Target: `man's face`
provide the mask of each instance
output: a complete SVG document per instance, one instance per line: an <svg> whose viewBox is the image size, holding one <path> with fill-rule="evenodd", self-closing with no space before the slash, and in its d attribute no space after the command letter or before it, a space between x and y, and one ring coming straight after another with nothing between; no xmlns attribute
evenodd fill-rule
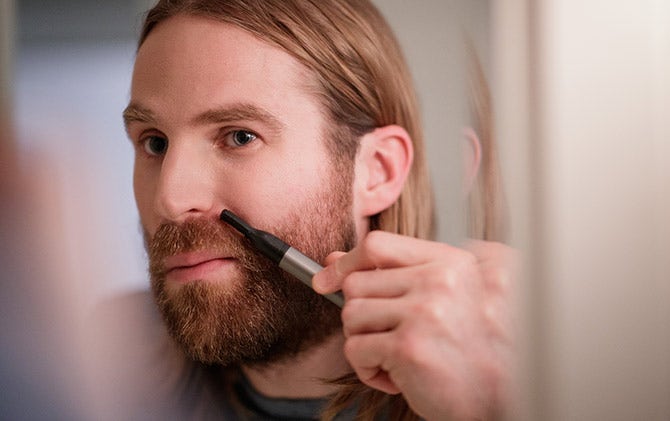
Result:
<svg viewBox="0 0 670 421"><path fill-rule="evenodd" d="M336 307L250 250L245 240L217 219L221 210L227 207L257 227L276 234L319 261L333 250L350 248L355 240L351 211L351 171L336 171L329 161L324 144L325 122L315 96L308 89L309 74L289 55L232 26L201 18L176 16L156 26L138 52L133 76L130 105L124 114L129 135L136 148L134 188L150 260L152 288L172 334L197 359L225 364L265 362L294 354L332 334L339 327L339 312Z"/></svg>

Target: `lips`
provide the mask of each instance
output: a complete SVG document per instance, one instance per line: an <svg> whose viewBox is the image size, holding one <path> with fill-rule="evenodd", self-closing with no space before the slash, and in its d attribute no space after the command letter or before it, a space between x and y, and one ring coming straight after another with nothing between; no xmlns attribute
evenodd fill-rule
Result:
<svg viewBox="0 0 670 421"><path fill-rule="evenodd" d="M167 257L164 261L164 266L167 279L173 280L179 282L186 282L198 280L213 280L213 278L221 269L234 263L236 259L216 253L208 252L194 252L179 254Z"/></svg>

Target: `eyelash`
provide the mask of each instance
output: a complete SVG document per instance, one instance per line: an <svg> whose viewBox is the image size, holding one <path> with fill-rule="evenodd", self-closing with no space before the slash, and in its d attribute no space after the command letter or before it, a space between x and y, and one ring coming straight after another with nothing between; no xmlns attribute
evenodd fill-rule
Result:
<svg viewBox="0 0 670 421"><path fill-rule="evenodd" d="M237 148L242 148L250 144L255 142L260 137L254 132L249 130L243 129L234 129L232 130L227 130L223 132L223 142L226 147ZM252 138L245 143L240 144L236 139L236 134L245 134ZM232 145L227 141L229 140L235 144Z"/></svg>
<svg viewBox="0 0 670 421"><path fill-rule="evenodd" d="M222 132L222 142L225 147L235 149L242 148L255 142L259 137L255 132L244 129L238 129L230 130L228 129ZM151 134L140 137L137 143L139 149L145 152L150 157L158 157L164 155L169 145L169 139L161 134ZM160 152L154 152L149 149L150 142L155 139L162 139L165 143ZM236 137L239 134L245 134L248 139L245 143L240 143Z"/></svg>
<svg viewBox="0 0 670 421"><path fill-rule="evenodd" d="M166 137L162 136L155 135L151 135L142 138L139 143L139 145L146 154L151 157L156 157L164 155L165 152L169 146L169 141ZM150 145L152 140L157 139L163 140L162 151L158 152L154 152L150 151Z"/></svg>

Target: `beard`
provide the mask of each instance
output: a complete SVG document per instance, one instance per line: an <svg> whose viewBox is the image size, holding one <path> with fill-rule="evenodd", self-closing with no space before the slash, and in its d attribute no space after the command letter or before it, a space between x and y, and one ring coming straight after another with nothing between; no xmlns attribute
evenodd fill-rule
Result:
<svg viewBox="0 0 670 421"><path fill-rule="evenodd" d="M181 224L163 224L151 239L145 232L152 291L158 307L172 337L192 359L209 364L259 366L288 359L323 341L341 329L340 309L271 262L252 248L249 242L226 224L217 220L201 218L188 220ZM351 194L347 191L337 191L339 186L305 201L306 205L295 210L278 226L266 229L317 261L322 261L331 252L337 250L349 251L355 244L355 230L351 213ZM166 284L166 270L162 263L165 258L174 254L202 250L215 250L234 258L239 269L238 276L207 282L197 280L175 286Z"/></svg>

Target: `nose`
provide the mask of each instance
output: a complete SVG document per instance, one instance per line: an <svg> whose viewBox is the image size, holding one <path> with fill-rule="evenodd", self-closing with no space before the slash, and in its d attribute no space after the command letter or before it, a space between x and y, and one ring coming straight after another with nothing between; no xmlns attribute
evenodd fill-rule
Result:
<svg viewBox="0 0 670 421"><path fill-rule="evenodd" d="M170 222L179 223L189 218L202 216L216 213L214 202L216 196L215 187L215 165L211 161L211 150L186 143L172 142L163 158L155 196L155 209L162 219Z"/></svg>

